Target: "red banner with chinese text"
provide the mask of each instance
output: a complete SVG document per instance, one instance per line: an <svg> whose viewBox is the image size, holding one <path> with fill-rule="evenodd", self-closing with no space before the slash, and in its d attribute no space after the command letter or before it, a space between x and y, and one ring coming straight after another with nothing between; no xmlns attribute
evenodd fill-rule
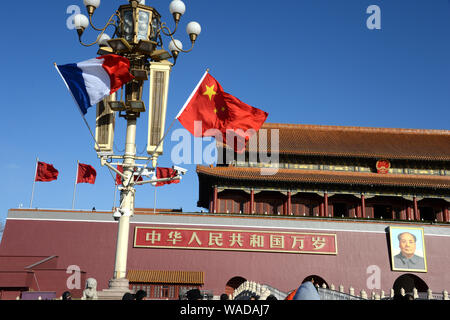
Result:
<svg viewBox="0 0 450 320"><path fill-rule="evenodd" d="M191 249L225 250L297 253L332 254L337 254L336 234L283 232L254 230L213 229L201 228L173 228L151 227L135 227L134 247L141 248L158 248Z"/></svg>

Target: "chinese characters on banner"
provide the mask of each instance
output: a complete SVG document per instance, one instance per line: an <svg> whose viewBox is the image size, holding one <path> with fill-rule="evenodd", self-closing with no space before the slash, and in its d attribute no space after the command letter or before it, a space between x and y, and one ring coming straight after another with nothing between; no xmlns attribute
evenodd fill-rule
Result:
<svg viewBox="0 0 450 320"><path fill-rule="evenodd" d="M199 249L220 250L254 251L296 253L337 254L336 234L312 233L304 233L238 230L179 228L141 227L135 227L134 243L134 247L149 248Z"/></svg>

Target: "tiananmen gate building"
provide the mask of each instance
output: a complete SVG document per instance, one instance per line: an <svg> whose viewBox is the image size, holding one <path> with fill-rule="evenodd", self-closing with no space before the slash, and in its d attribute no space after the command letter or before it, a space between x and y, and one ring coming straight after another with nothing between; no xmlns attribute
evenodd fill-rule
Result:
<svg viewBox="0 0 450 320"><path fill-rule="evenodd" d="M362 290L389 294L390 289L424 293L428 290L439 293L450 289L450 211L450 131L436 130L373 128L265 123L262 128L267 132L268 143L258 142L256 150L248 146L245 155L226 156L233 152L218 143L219 162L216 166L197 166L199 195L197 205L209 212L184 212L173 210L136 209L131 224L128 253L127 276L132 290L144 289L152 299L176 299L189 288L199 288L216 297L223 293L230 294L248 279L283 293L296 289L303 280L314 278L316 283L327 288L352 287L357 294ZM0 249L0 285L1 299L13 299L24 291L52 291L58 296L67 289L68 270L80 269L81 289L70 290L80 297L86 278L96 278L99 290L106 289L113 272L117 232L117 223L110 212L92 212L34 209L10 209ZM413 256L405 258L401 245L406 236L414 243ZM264 161L276 155L278 161Z"/></svg>

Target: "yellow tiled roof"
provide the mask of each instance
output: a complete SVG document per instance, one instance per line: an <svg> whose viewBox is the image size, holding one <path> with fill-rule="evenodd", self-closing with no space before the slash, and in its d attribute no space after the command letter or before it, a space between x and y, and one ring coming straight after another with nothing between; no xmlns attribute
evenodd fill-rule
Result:
<svg viewBox="0 0 450 320"><path fill-rule="evenodd" d="M201 285L204 284L204 273L200 271L178 271L156 270L128 270L127 277L130 283L134 282L137 283L159 283L182 284L197 284Z"/></svg>
<svg viewBox="0 0 450 320"><path fill-rule="evenodd" d="M429 161L450 161L450 130L407 129L393 128L380 128L298 124L264 123L261 129L272 130L279 130L277 144L272 147L271 142L272 133L268 132L263 145L258 144L258 152L273 152L277 151L281 154L288 154L306 156L358 157L359 158L424 160ZM251 144L247 143L245 148L249 150ZM257 133L262 134L263 130Z"/></svg>

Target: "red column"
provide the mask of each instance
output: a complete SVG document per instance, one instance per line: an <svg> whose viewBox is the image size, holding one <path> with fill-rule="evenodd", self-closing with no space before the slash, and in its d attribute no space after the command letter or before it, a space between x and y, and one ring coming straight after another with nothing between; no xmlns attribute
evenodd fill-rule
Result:
<svg viewBox="0 0 450 320"><path fill-rule="evenodd" d="M366 217L365 202L365 197L362 193L361 198L361 214L364 219Z"/></svg>
<svg viewBox="0 0 450 320"><path fill-rule="evenodd" d="M251 189L250 198L250 214L253 214L254 212L254 191L255 190Z"/></svg>
<svg viewBox="0 0 450 320"><path fill-rule="evenodd" d="M447 206L446 205L443 209L444 215L444 221L446 222L450 222L450 218L449 211Z"/></svg>
<svg viewBox="0 0 450 320"><path fill-rule="evenodd" d="M406 212L405 214L406 210L406 207L403 206L400 212L400 218L401 220L405 220L407 219L406 216Z"/></svg>
<svg viewBox="0 0 450 320"><path fill-rule="evenodd" d="M218 189L215 185L214 189L213 200L213 213L217 213L218 207Z"/></svg>
<svg viewBox="0 0 450 320"><path fill-rule="evenodd" d="M326 193L324 193L324 216L328 217L328 194Z"/></svg>
<svg viewBox="0 0 450 320"><path fill-rule="evenodd" d="M414 215L415 220L420 220L420 214L418 208L417 199L414 195L413 199Z"/></svg>
<svg viewBox="0 0 450 320"><path fill-rule="evenodd" d="M444 212L443 208L437 212L436 217L437 221L439 222L443 222L445 221L444 218L445 220L444 216Z"/></svg>
<svg viewBox="0 0 450 320"><path fill-rule="evenodd" d="M291 193L289 190L287 193L287 215L291 215L292 212L291 207Z"/></svg>

